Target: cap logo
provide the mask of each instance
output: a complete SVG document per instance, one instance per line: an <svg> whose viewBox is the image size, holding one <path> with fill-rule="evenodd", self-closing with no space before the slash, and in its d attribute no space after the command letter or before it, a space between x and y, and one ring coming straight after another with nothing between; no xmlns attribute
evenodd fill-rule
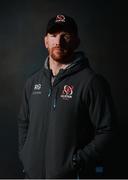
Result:
<svg viewBox="0 0 128 180"><path fill-rule="evenodd" d="M56 23L61 22L65 22L65 16L63 15L57 15L56 18L55 22L58 22Z"/></svg>

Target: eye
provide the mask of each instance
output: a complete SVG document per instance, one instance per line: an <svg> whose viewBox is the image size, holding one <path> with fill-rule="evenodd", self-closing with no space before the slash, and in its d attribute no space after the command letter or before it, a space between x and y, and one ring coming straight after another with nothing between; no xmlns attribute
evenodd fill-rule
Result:
<svg viewBox="0 0 128 180"><path fill-rule="evenodd" d="M50 37L56 37L58 35L54 34L50 34Z"/></svg>
<svg viewBox="0 0 128 180"><path fill-rule="evenodd" d="M71 39L71 35L69 34L65 34L64 37L65 40L69 42Z"/></svg>

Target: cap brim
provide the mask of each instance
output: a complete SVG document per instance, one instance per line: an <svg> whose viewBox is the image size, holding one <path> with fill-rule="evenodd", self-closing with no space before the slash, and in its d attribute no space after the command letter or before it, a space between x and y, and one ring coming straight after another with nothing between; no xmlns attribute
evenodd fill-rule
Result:
<svg viewBox="0 0 128 180"><path fill-rule="evenodd" d="M64 25L62 24L56 24L54 25L53 25L47 29L47 33L52 33L64 30L66 29Z"/></svg>
<svg viewBox="0 0 128 180"><path fill-rule="evenodd" d="M48 33L53 33L63 31L75 34L77 34L77 30L74 29L76 28L71 27L70 28L68 24L55 24L53 25L47 29L46 35Z"/></svg>

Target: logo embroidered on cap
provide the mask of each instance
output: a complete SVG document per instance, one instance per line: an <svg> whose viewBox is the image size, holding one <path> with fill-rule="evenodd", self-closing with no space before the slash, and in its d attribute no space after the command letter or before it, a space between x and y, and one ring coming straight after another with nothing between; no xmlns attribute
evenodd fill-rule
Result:
<svg viewBox="0 0 128 180"><path fill-rule="evenodd" d="M55 22L65 22L65 16L63 15L57 15L56 18Z"/></svg>
<svg viewBox="0 0 128 180"><path fill-rule="evenodd" d="M61 95L60 97L64 99L65 100L71 99L72 97L74 87L71 85L65 85Z"/></svg>

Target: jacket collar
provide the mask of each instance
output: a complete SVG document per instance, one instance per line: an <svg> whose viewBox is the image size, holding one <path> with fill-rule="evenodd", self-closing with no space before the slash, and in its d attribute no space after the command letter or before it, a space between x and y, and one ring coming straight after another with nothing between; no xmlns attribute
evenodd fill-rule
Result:
<svg viewBox="0 0 128 180"><path fill-rule="evenodd" d="M56 77L56 81L59 81L65 77L77 72L77 71L81 71L80 70L85 68L89 66L89 64L88 60L85 56L85 54L81 51L77 52L75 52L72 57L71 64L64 69L60 69L60 70ZM52 71L49 67L49 57L47 57L44 64L44 71L46 76L47 76L50 80L52 75Z"/></svg>

